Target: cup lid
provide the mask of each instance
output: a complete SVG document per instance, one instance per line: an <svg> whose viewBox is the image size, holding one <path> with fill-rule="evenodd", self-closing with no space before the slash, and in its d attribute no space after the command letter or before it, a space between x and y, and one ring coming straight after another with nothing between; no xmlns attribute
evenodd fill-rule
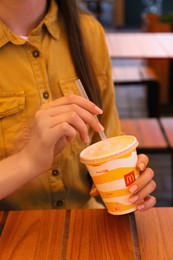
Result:
<svg viewBox="0 0 173 260"><path fill-rule="evenodd" d="M82 163L89 164L94 164L103 163L107 161L115 159L129 152L134 149L138 146L138 143L137 138L131 135L121 135L123 136L118 136L114 137L101 141L89 146L82 151L81 150L80 156L80 160Z"/></svg>

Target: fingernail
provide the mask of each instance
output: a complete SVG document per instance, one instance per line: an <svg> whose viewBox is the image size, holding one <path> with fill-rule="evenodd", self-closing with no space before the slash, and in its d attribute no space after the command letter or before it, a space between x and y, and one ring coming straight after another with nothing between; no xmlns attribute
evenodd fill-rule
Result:
<svg viewBox="0 0 173 260"><path fill-rule="evenodd" d="M92 188L91 192L90 190L90 195L93 196L99 195L98 194L98 193L96 188Z"/></svg>
<svg viewBox="0 0 173 260"><path fill-rule="evenodd" d="M89 136L86 136L84 142L84 143L88 144L89 142Z"/></svg>
<svg viewBox="0 0 173 260"><path fill-rule="evenodd" d="M98 122L99 129L100 131L104 131L104 127Z"/></svg>
<svg viewBox="0 0 173 260"><path fill-rule="evenodd" d="M98 112L100 114L104 113L103 112L103 110L96 106L95 107L96 112Z"/></svg>
<svg viewBox="0 0 173 260"><path fill-rule="evenodd" d="M129 190L132 194L137 190L138 186L136 185L134 185L130 187Z"/></svg>
<svg viewBox="0 0 173 260"><path fill-rule="evenodd" d="M145 206L143 205L139 205L137 206L138 210L143 210Z"/></svg>
<svg viewBox="0 0 173 260"><path fill-rule="evenodd" d="M145 163L140 163L137 167L140 171L144 170L145 165L143 164Z"/></svg>
<svg viewBox="0 0 173 260"><path fill-rule="evenodd" d="M129 198L129 200L131 203L135 203L139 198L136 194L135 196Z"/></svg>

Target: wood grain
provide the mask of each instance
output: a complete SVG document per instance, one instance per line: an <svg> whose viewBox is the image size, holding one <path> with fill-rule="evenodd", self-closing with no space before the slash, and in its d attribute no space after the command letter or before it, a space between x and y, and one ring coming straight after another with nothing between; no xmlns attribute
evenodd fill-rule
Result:
<svg viewBox="0 0 173 260"><path fill-rule="evenodd" d="M106 36L107 43L109 54L111 58L130 58L135 59L141 58L139 59L145 58L143 59L164 58L172 58L173 56L173 52L171 43L173 42L173 37L172 33L154 33L156 34L150 33L119 33L115 32L117 33L107 33Z"/></svg>
<svg viewBox="0 0 173 260"><path fill-rule="evenodd" d="M0 211L0 224L3 216L3 211Z"/></svg>
<svg viewBox="0 0 173 260"><path fill-rule="evenodd" d="M0 211L0 237L2 232L4 226L3 215L3 211Z"/></svg>
<svg viewBox="0 0 173 260"><path fill-rule="evenodd" d="M121 119L121 124L123 133L131 135L134 135L137 139L139 143L139 148L144 148L149 149L147 148L158 149L163 148L163 149L167 148L167 144L157 119L151 118L147 118L145 119Z"/></svg>
<svg viewBox="0 0 173 260"><path fill-rule="evenodd" d="M160 118L160 121L166 136L168 140L169 145L172 149L173 147L173 117L163 117L165 118Z"/></svg>
<svg viewBox="0 0 173 260"><path fill-rule="evenodd" d="M173 259L173 208L153 208L145 212L135 212L136 223L140 250L141 258L143 260L150 260L148 259L157 260L169 260Z"/></svg>
<svg viewBox="0 0 173 260"><path fill-rule="evenodd" d="M134 251L128 215L116 216L111 215L104 210L100 209L98 210L73 210L71 214L70 226L70 230L69 234L67 252L67 260L74 260L79 259L92 260L97 259L95 260L126 259L130 260L134 258Z"/></svg>
<svg viewBox="0 0 173 260"><path fill-rule="evenodd" d="M9 259L18 260L22 259L29 260L35 259L33 260L42 259L46 260L55 259L60 259L61 250L61 246L64 224L65 212L64 210L50 211L52 210L43 211L24 211L10 212L1 236L0 241L0 259Z"/></svg>

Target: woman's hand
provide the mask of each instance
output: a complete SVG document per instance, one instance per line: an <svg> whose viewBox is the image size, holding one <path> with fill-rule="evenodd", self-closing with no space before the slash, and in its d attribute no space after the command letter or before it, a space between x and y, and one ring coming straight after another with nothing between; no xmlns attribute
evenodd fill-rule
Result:
<svg viewBox="0 0 173 260"><path fill-rule="evenodd" d="M156 202L156 198L150 195L155 189L156 188L156 184L154 180L153 181L154 173L152 169L147 167L149 160L147 156L143 154L139 154L138 157L137 168L141 173L139 177L129 188L129 190L132 194L130 197L129 201L138 205L138 210L143 211L148 209L154 206Z"/></svg>
<svg viewBox="0 0 173 260"><path fill-rule="evenodd" d="M34 171L36 176L49 169L52 165L53 157L59 153L66 145L74 139L77 133L79 133L81 140L86 143L89 142L88 130L88 126L92 128L94 131L98 131L103 130L103 125L102 127L96 118L96 115L101 114L102 110L90 101L82 97L75 95L69 95L58 99L49 103L44 104L36 114L34 118L33 126L30 135L29 140L26 146L22 151L22 155L31 167Z"/></svg>
<svg viewBox="0 0 173 260"><path fill-rule="evenodd" d="M70 142L74 139L78 132L83 142L89 142L88 130L88 126L92 128L96 132L104 129L99 123L95 115L101 114L102 110L88 100L76 95L70 95L58 99L49 103L44 104L35 115L27 144L25 146L21 151L5 159L0 162L0 187L0 199L4 198L34 178L48 170L52 166L53 158Z"/></svg>
<svg viewBox="0 0 173 260"><path fill-rule="evenodd" d="M155 190L156 186L156 184L153 179L154 175L154 174L153 170L147 167L149 160L147 156L143 154L139 154L138 157L137 168L141 173L138 179L129 186L129 190L132 194L129 199L131 203L134 203L138 205L138 210L143 211L148 209L154 206L156 202L156 201L155 197L151 196L150 193L151 193ZM94 183L90 193L91 196L98 196L98 192Z"/></svg>

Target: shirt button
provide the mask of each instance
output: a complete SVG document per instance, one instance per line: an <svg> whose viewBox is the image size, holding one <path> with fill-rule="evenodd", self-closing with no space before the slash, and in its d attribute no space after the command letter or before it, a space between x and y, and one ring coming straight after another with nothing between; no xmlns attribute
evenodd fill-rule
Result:
<svg viewBox="0 0 173 260"><path fill-rule="evenodd" d="M32 52L33 57L36 58L40 56L40 55L39 51L35 50Z"/></svg>
<svg viewBox="0 0 173 260"><path fill-rule="evenodd" d="M48 99L49 97L49 93L46 91L43 92L43 97L44 99Z"/></svg>
<svg viewBox="0 0 173 260"><path fill-rule="evenodd" d="M60 200L56 202L56 204L59 208L60 207L63 205L63 201L61 200Z"/></svg>
<svg viewBox="0 0 173 260"><path fill-rule="evenodd" d="M52 174L53 176L57 176L58 174L58 170L54 170L56 169L52 170Z"/></svg>

